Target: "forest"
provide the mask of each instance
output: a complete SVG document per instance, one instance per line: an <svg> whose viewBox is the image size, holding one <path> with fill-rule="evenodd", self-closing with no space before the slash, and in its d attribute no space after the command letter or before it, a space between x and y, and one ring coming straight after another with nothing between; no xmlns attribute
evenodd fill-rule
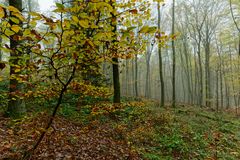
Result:
<svg viewBox="0 0 240 160"><path fill-rule="evenodd" d="M235 160L240 159L240 28L240 0L235 0L0 0L0 159L7 160L106 160Z"/></svg>

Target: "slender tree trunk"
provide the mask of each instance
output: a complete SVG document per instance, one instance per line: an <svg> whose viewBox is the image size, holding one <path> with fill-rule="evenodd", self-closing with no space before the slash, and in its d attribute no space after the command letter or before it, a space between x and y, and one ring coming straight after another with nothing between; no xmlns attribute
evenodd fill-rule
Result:
<svg viewBox="0 0 240 160"><path fill-rule="evenodd" d="M182 102L186 103L187 102L186 98L189 93L190 92L187 93L185 84L185 80L183 74L184 76L184 71L182 70L181 78L182 82L182 86L183 92L182 90L183 94L183 98ZM180 76L179 75L179 77L180 77Z"/></svg>
<svg viewBox="0 0 240 160"><path fill-rule="evenodd" d="M198 75L199 71L198 70L198 66L197 57L195 49L194 50L194 64L195 68L193 72L194 72L194 102L199 105L199 100L200 102L199 98L198 93L199 95L198 89L199 91L198 85L199 87L199 80Z"/></svg>
<svg viewBox="0 0 240 160"><path fill-rule="evenodd" d="M175 84L175 80L176 76L175 78L176 66L176 57L175 53L176 55L175 50L175 40L172 40L172 55L173 55L172 59L173 57L172 62L173 60L172 64L173 62L172 67L172 106L175 107L176 105L176 93L175 88L176 90ZM176 34L175 33L175 0L173 0L172 13L172 35Z"/></svg>
<svg viewBox="0 0 240 160"><path fill-rule="evenodd" d="M206 94L205 96L206 100L206 106L209 107L211 106L211 97L210 82L210 69L209 65L211 64L209 64L210 54L209 56L210 52L210 44L207 42L206 46L204 47L206 47L205 52L206 56L205 54L205 88L206 86L205 90Z"/></svg>
<svg viewBox="0 0 240 160"><path fill-rule="evenodd" d="M148 59L147 61L147 69L146 74L145 89L145 97L147 98L151 98L149 97L150 95L150 84L149 86L150 80L150 65Z"/></svg>
<svg viewBox="0 0 240 160"><path fill-rule="evenodd" d="M158 45L158 49L159 65L159 69L160 85L160 89L161 93L159 94L161 94L160 103L160 107L163 107L165 104L165 90L164 86L163 71L162 53L161 44L160 45L160 41L159 39ZM158 1L158 27L159 35L160 37L161 23L161 17L160 4Z"/></svg>
<svg viewBox="0 0 240 160"><path fill-rule="evenodd" d="M182 61L182 64L184 68L187 80L187 85L188 95L187 93L188 97L188 103L192 104L193 95L191 79L191 73L190 71L191 67L190 69L191 63L190 65L189 55L188 53L186 38L183 43L183 47L184 51L183 52L185 53L183 53L185 60L185 61L186 62ZM187 67L184 67L184 63L185 65Z"/></svg>
<svg viewBox="0 0 240 160"><path fill-rule="evenodd" d="M224 101L223 92L223 62L221 57L222 45L221 41L220 40L220 44L216 43L217 48L217 52L219 60L219 66L218 64L219 70L218 68L219 73L219 77L220 93L220 106L222 110L223 108L223 99ZM221 45L220 46L220 47L217 46Z"/></svg>
<svg viewBox="0 0 240 160"><path fill-rule="evenodd" d="M129 96L129 62L127 58L126 60L126 67L125 65L126 72L125 77L126 75L125 80L126 78L125 84L126 82L125 86L126 84L126 96Z"/></svg>
<svg viewBox="0 0 240 160"><path fill-rule="evenodd" d="M230 59L230 72L232 88L234 101L234 106L237 107L237 103L238 104L237 102L236 89L236 87L235 86L233 72L234 72L233 65L232 54L229 46L229 51L230 55L229 53Z"/></svg>
<svg viewBox="0 0 240 160"><path fill-rule="evenodd" d="M151 70L150 66L151 56L153 50L154 44L149 43L147 47L146 60L146 68L147 66L146 77L145 92L145 96L146 98L150 98L151 96L151 88L150 81L151 77L150 68Z"/></svg>
<svg viewBox="0 0 240 160"><path fill-rule="evenodd" d="M223 109L223 103L224 99L223 94L223 75L222 68L222 64L220 64L220 93L221 101L220 99L221 105L221 109Z"/></svg>
<svg viewBox="0 0 240 160"><path fill-rule="evenodd" d="M134 88L135 83L134 78L135 80L134 67L135 67L134 64L134 59L133 57L131 61L133 63L131 65L132 69L131 73L132 77L131 75L132 79L130 87L131 85L132 88L132 96L136 95L135 94L135 86Z"/></svg>
<svg viewBox="0 0 240 160"><path fill-rule="evenodd" d="M227 110L230 106L230 96L229 91L230 89L228 88L230 88L227 81L226 75L226 71L225 70L221 71L223 72L224 85L225 89L225 95L226 103L225 101L226 108ZM227 68L229 67L224 64L226 63L222 63L223 68Z"/></svg>
<svg viewBox="0 0 240 160"><path fill-rule="evenodd" d="M18 92L22 92L23 94L24 85L20 82L18 81L16 77L19 75L19 72L15 72L16 68L14 65L18 65L20 60L20 58L23 54L21 50L20 48L19 50L20 41L14 40L13 36L11 36L10 39L10 46L11 50L10 57L10 81L10 90L9 99L8 108L7 112L9 116L16 118L21 116L26 113L25 103L23 99L19 98L19 96L15 95L20 93ZM20 0L10 0L9 3L9 5L14 7L21 11L22 9L22 1ZM10 20L10 24L13 25L15 24L13 21ZM22 25L21 22L20 24L16 24L16 25Z"/></svg>
<svg viewBox="0 0 240 160"><path fill-rule="evenodd" d="M150 74L149 76L150 69L149 58L149 53L150 55L149 50L147 46L146 60L146 71L145 86L145 97L148 98L149 98L149 78Z"/></svg>
<svg viewBox="0 0 240 160"><path fill-rule="evenodd" d="M139 96L138 93L138 58L136 54L135 56L135 78L134 82L135 90L135 96L138 97Z"/></svg>
<svg viewBox="0 0 240 160"><path fill-rule="evenodd" d="M206 29L205 46L204 44L205 50L205 91L206 105L207 107L211 107L212 96L211 91L211 84L210 79L211 81L210 74L210 46L211 40L209 32L210 32L209 29L208 23L207 25L206 23L206 27L205 31Z"/></svg>
<svg viewBox="0 0 240 160"><path fill-rule="evenodd" d="M201 55L201 51L200 53L201 48L200 41L202 40L199 40L198 47L198 58L199 72L199 77L198 75L199 79L199 91L200 89L199 96L199 105L202 106L203 102L203 72L202 68Z"/></svg>
<svg viewBox="0 0 240 160"><path fill-rule="evenodd" d="M219 110L219 68L220 68L218 64L216 72L216 107L218 113Z"/></svg>

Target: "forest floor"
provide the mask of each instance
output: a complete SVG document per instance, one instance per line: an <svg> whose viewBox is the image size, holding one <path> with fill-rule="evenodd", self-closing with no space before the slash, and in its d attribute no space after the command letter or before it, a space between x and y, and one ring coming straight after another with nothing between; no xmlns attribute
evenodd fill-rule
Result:
<svg viewBox="0 0 240 160"><path fill-rule="evenodd" d="M215 160L219 159L230 160L240 159L240 118L237 117L230 113L221 112L217 113L208 109L195 106L186 106L182 105L175 108L167 107L163 108L159 108L156 102L143 101L139 102L126 102L120 105L113 105L107 101L92 105L87 105L77 109L73 107L62 107L59 112L43 141L34 153L31 159L44 159L48 160L53 159L70 159L79 159L90 160L105 159L110 160L127 159L136 160L140 159L159 160L189 160L199 159L206 160ZM26 116L18 120L11 120L0 115L0 159L17 159L27 150L31 148L42 131L49 117L44 111L43 111Z"/></svg>

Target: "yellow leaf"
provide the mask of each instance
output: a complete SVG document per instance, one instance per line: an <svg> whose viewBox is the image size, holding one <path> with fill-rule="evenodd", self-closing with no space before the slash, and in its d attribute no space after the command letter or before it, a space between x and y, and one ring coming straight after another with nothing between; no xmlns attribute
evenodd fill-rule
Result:
<svg viewBox="0 0 240 160"><path fill-rule="evenodd" d="M13 13L11 14L16 17L21 21L25 21L25 20L24 16L20 13L18 12Z"/></svg>
<svg viewBox="0 0 240 160"><path fill-rule="evenodd" d="M5 15L4 9L0 6L0 18L3 18Z"/></svg>
<svg viewBox="0 0 240 160"><path fill-rule="evenodd" d="M16 73L22 71L18 68L16 69L15 70Z"/></svg>
<svg viewBox="0 0 240 160"><path fill-rule="evenodd" d="M11 27L11 31L12 30L17 33L18 33L21 28L22 27L17 26L19 25L14 25Z"/></svg>
<svg viewBox="0 0 240 160"><path fill-rule="evenodd" d="M79 25L84 28L89 28L89 22L86 18L85 20L81 20L79 21Z"/></svg>
<svg viewBox="0 0 240 160"><path fill-rule="evenodd" d="M7 36L11 36L15 34L14 32L8 29L7 30L6 28L5 33Z"/></svg>
<svg viewBox="0 0 240 160"><path fill-rule="evenodd" d="M72 16L73 21L78 22L79 20L77 16Z"/></svg>
<svg viewBox="0 0 240 160"><path fill-rule="evenodd" d="M18 9L12 6L8 6L7 8L9 11L16 12L20 12Z"/></svg>
<svg viewBox="0 0 240 160"><path fill-rule="evenodd" d="M31 33L30 29L25 29L23 33L24 36L27 36L31 34Z"/></svg>

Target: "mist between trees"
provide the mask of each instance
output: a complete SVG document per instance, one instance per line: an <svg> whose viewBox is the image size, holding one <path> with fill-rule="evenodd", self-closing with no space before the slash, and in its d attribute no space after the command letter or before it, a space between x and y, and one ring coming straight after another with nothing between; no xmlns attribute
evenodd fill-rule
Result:
<svg viewBox="0 0 240 160"><path fill-rule="evenodd" d="M157 27L158 19L160 19L160 30L166 33L172 33L171 27L173 22L175 25L175 48L176 66L175 81L176 103L181 103L212 107L216 109L223 109L231 107L238 108L240 101L240 78L240 63L239 59L240 53L239 27L240 17L240 4L238 1L218 0L197 0L193 1L177 0L175 4L175 10L173 15L173 10L172 3L160 4L160 17L157 14L157 4L152 4L152 18L155 20L144 22ZM121 85L123 95L130 96L136 96L136 88L138 91L138 96L155 99L161 101L161 82L158 71L162 69L164 86L165 91L164 96L166 103L172 103L173 85L173 51L171 41L168 41L164 46L160 46L161 50L159 51L159 46L155 39L156 35L143 37L147 42L145 49L142 54L137 56L133 59L123 60L121 64ZM159 66L159 52L163 63ZM172 17L175 14L175 18Z"/></svg>

